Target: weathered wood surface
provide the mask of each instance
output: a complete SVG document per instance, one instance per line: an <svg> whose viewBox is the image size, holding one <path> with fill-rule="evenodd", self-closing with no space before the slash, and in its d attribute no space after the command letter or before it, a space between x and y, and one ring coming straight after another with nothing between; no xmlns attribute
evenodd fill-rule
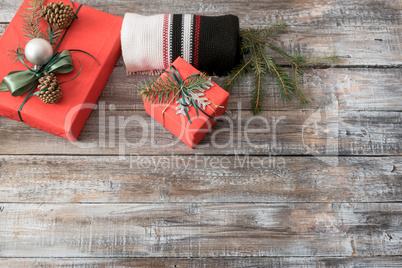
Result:
<svg viewBox="0 0 402 268"><path fill-rule="evenodd" d="M400 43L401 31L400 0L386 0L382 1L368 0L363 1L333 0L317 1L303 0L271 1L216 1L212 0L200 1L181 0L177 1L162 0L158 1L123 1L84 0L80 2L89 6L123 17L126 12L135 12L147 15L162 13L191 13L211 15L216 15L232 13L238 15L242 27L252 27L270 24L275 21L287 21L291 26L289 33L280 37L279 42L290 49L302 49L308 56L315 56L335 49L342 59L342 64L362 66L372 65L395 66L401 66L402 60ZM22 0L2 0L0 4L0 22L7 23L12 19Z"/></svg>
<svg viewBox="0 0 402 268"><path fill-rule="evenodd" d="M0 133L0 154L73 154L96 155L100 154L115 155L122 155L139 154L143 155L198 154L217 154L221 155L236 154L286 155L401 155L402 131L402 112L392 112L333 110L303 111L263 111L259 117L253 117L249 111L227 111L226 116L222 118L223 122L218 122L199 144L196 150L192 150L143 111L110 111L108 106L103 109L100 105L99 110L93 111L77 143L68 142L63 139L30 127L23 123L5 118L0 118L2 129Z"/></svg>
<svg viewBox="0 0 402 268"><path fill-rule="evenodd" d="M400 267L402 263L401 223L402 205L402 145L402 96L401 92L402 58L400 42L402 34L400 1L298 0L277 1L187 0L170 1L82 0L84 4L120 16L129 11L144 14L169 13L195 13L213 15L232 13L239 16L242 27L267 25L274 21L288 21L291 26L288 33L277 37L277 42L291 51L301 49L307 56L315 56L335 49L342 60L334 69L318 68L308 70L303 78L303 86L312 103L301 108L297 102L283 103L271 79L261 119L253 119L249 112L252 80L249 76L232 90L226 121L217 124L196 150L191 150L181 143L165 148L157 148L178 140L147 115L133 85L147 77L143 76L125 77L121 58L107 84L77 144L72 144L62 139L5 118L0 119L0 267L288 267ZM0 2L0 36L22 1L4 0ZM149 136L141 146L134 145L143 137L139 122L129 121L125 127L123 121L143 117ZM233 146L227 143L229 120L233 121ZM257 129L244 134L249 119L248 128ZM214 78L220 84L223 78Z"/></svg>
<svg viewBox="0 0 402 268"><path fill-rule="evenodd" d="M301 106L297 99L291 102L282 100L278 89L273 79L269 80L269 84L266 89L266 97L263 103L264 110L315 110L333 104L337 102L338 109L347 110L363 110L367 111L378 110L389 110L402 111L402 99L401 86L402 69L390 69L372 68L368 69L360 68L337 68L333 69L308 69L303 77L303 88L306 95L311 101L310 104ZM114 70L100 98L107 105L113 105L120 110L144 110L142 99L137 93L135 85L149 79L149 77L140 75L129 77L125 77L123 66L119 64ZM251 85L253 84L253 77L249 76L235 86L231 93L228 109L233 110L238 108L239 103L241 103L241 109L248 110L251 108L250 101L252 97ZM223 85L223 78L213 78L219 85Z"/></svg>
<svg viewBox="0 0 402 268"><path fill-rule="evenodd" d="M214 267L225 268L240 267L244 268L271 267L313 267L330 268L334 267L357 268L400 267L402 257L340 257L336 258L332 257L315 257L317 258L306 257L234 257L228 258L117 258L113 259L99 258L92 258L88 259L78 258L53 258L49 259L45 258L26 258L4 259L0 258L0 267L4 268L13 267L25 268L38 267L63 267L67 268L110 267L129 267L146 268L150 267L167 268L210 268Z"/></svg>
<svg viewBox="0 0 402 268"><path fill-rule="evenodd" d="M327 158L293 157L222 156L133 156L122 159L110 156L87 157L83 156L0 156L0 202L50 202L54 203L75 202L84 203L181 202L306 202L402 202L402 162L400 157L340 157L336 167L328 165Z"/></svg>
<svg viewBox="0 0 402 268"><path fill-rule="evenodd" d="M402 204L390 203L343 203L321 204L313 203L305 204L279 203L275 204L181 203L143 204L4 204L0 215L1 257L184 257L273 256L362 256L366 257L382 255L397 256L402 254L400 219L402 212Z"/></svg>

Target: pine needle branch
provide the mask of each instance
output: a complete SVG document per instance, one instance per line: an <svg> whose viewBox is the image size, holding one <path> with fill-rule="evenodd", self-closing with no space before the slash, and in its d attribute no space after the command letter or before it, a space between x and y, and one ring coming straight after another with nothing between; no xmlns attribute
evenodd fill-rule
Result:
<svg viewBox="0 0 402 268"><path fill-rule="evenodd" d="M304 63L299 65L299 67L310 66L314 64L323 63L328 63L332 64L339 63L339 57L337 56L335 51L332 52L328 54L324 54L317 57Z"/></svg>
<svg viewBox="0 0 402 268"><path fill-rule="evenodd" d="M301 89L299 85L300 81L301 78L304 73L304 72L303 68L314 65L314 64L323 63L338 63L339 59L334 50L333 52L326 54L321 55L311 60L307 61L303 55L299 51L294 57L298 64L294 66L294 77L296 89L301 104L305 104L310 102L310 100L306 98L306 97Z"/></svg>
<svg viewBox="0 0 402 268"><path fill-rule="evenodd" d="M275 23L271 25L266 27L256 31L258 32L256 33L262 33L263 35L263 39L265 39L276 34L278 34L286 30L289 26L288 24L284 22L279 22L281 23Z"/></svg>
<svg viewBox="0 0 402 268"><path fill-rule="evenodd" d="M269 70L274 76L281 92L283 98L287 99L291 99L293 95L292 91L294 91L295 90L294 85L285 70L275 62L271 56L266 52L260 44L261 54L262 59L265 61Z"/></svg>
<svg viewBox="0 0 402 268"><path fill-rule="evenodd" d="M15 48L11 50L8 50L9 54L7 55L14 59L14 63L18 61L19 59L18 54L20 55L23 60L25 60L25 53L23 48L22 48L20 44L17 44L19 45Z"/></svg>
<svg viewBox="0 0 402 268"><path fill-rule="evenodd" d="M251 109L252 109L253 114L257 114L261 111L262 85L262 78L264 73L263 64L260 57L258 57L259 52L258 54L254 54L253 57L252 67L254 71L255 75L256 85L253 91L254 91L253 98L251 103L252 107ZM256 49L255 44L253 44L253 48L255 52Z"/></svg>
<svg viewBox="0 0 402 268"><path fill-rule="evenodd" d="M270 43L266 42L262 43L265 44L267 47L281 56L286 60L293 66L295 66L299 64L298 59L294 57L282 49Z"/></svg>
<svg viewBox="0 0 402 268"><path fill-rule="evenodd" d="M236 83L243 78L244 75L249 71L250 63L252 62L253 58L252 58L246 62L243 59L240 63L240 64L233 68L231 72L229 74L224 81L224 85L223 88L228 91L231 90Z"/></svg>
<svg viewBox="0 0 402 268"><path fill-rule="evenodd" d="M254 35L258 35L258 33L251 34L250 28L248 31L246 31L242 29L240 29L240 36L241 36L247 40L247 39L255 41L262 43L267 43L263 40L261 39L264 37L258 36L258 37Z"/></svg>
<svg viewBox="0 0 402 268"><path fill-rule="evenodd" d="M308 99L304 94L300 86L300 78L303 74L303 68L324 62L331 63L337 63L339 60L335 53L325 54L314 59L308 60L299 52L293 55L287 52L281 48L268 41L269 37L282 32L289 26L285 23L277 23L261 29L240 29L239 33L242 39L241 53L249 60L244 60L234 68L224 82L224 88L229 91L242 77L248 73L253 72L256 86L253 90L252 107L252 112L255 114L260 112L262 108L263 94L264 93L263 82L268 71L274 78L283 98L290 101L295 93L302 104L309 103ZM281 66L277 64L273 57L269 52L276 54L288 62L291 66L294 72L292 77L290 76L291 72L286 70Z"/></svg>
<svg viewBox="0 0 402 268"><path fill-rule="evenodd" d="M301 104L306 104L310 102L310 100L306 97L304 93L301 89L299 85L299 81L301 76L302 76L303 72L303 70L297 66L294 69L294 75L295 87Z"/></svg>
<svg viewBox="0 0 402 268"><path fill-rule="evenodd" d="M53 46L55 46L58 42L62 35L63 31L64 30L56 27L52 28L52 26L48 25L46 28L46 36L43 37Z"/></svg>
<svg viewBox="0 0 402 268"><path fill-rule="evenodd" d="M182 88L173 77L165 73L163 76L153 81L147 81L137 84L140 90L138 94L143 96L146 101L150 101L157 104L164 103L175 100L178 92L182 90ZM210 78L204 74L200 72L200 76L194 77L190 79L186 80L183 86L190 92L195 92L197 91L202 92L209 88L213 85Z"/></svg>
<svg viewBox="0 0 402 268"><path fill-rule="evenodd" d="M211 78L209 77L204 73L201 72L200 71L199 76L191 78L185 81L184 86L185 87L190 91L203 91L210 88L213 85L211 81Z"/></svg>
<svg viewBox="0 0 402 268"><path fill-rule="evenodd" d="M172 94L174 95L180 90L180 86L169 76L166 76L166 79L158 79L153 82L151 81L146 81L143 83L139 83L140 95L144 96L147 101L151 101L153 103L163 103L172 98Z"/></svg>
<svg viewBox="0 0 402 268"><path fill-rule="evenodd" d="M22 27L25 37L29 39L40 38L44 37L43 36L39 19L41 6L43 5L45 0L33 0L26 2L28 3L28 7L22 9L24 10L21 15L22 17L23 22Z"/></svg>

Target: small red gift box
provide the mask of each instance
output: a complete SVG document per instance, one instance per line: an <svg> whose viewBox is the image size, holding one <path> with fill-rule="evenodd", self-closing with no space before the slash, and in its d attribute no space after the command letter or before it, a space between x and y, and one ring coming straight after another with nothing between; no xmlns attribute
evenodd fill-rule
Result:
<svg viewBox="0 0 402 268"><path fill-rule="evenodd" d="M62 84L62 99L55 104L45 104L36 97L29 98L21 110L21 117L25 123L31 126L73 141L77 139L106 83L115 65L121 54L120 39L120 32L123 19L119 17L96 10L83 5L77 14L78 18L74 20L59 48L58 52L65 50L76 49L89 53L95 57L98 63L92 58L82 53L72 54L74 65L74 70L67 74L57 74L59 82L70 80L79 73L79 61L82 68L77 78L72 81ZM28 7L28 2L25 0L0 39L0 81L12 71L27 70L21 62L14 63L14 59L9 56L11 50L19 45L23 48L29 40L25 37L22 27L23 20L21 16L23 9ZM19 121L18 110L28 93L18 97L14 97L8 92L0 92L0 115ZM74 2L74 12L78 11L79 4ZM62 3L71 5L71 1L63 0ZM46 3L57 1L46 1Z"/></svg>
<svg viewBox="0 0 402 268"><path fill-rule="evenodd" d="M213 105L214 109L209 109L207 108L203 111L211 117L209 117L201 112L197 115L194 105L189 107L189 114L191 122L188 119L185 114L177 114L176 106L180 105L175 102L156 104L143 98L146 112L191 148L193 149L209 131L216 121L212 118L218 119L225 112L230 94L217 85L216 83L212 82L214 86L205 91L204 95ZM200 72L192 66L180 57L179 57L172 64L178 71L182 80L190 76ZM171 71L170 67L165 71Z"/></svg>

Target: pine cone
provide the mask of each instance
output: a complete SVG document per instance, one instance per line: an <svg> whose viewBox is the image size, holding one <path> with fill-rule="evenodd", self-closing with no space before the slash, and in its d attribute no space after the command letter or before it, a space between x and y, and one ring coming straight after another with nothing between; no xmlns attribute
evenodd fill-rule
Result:
<svg viewBox="0 0 402 268"><path fill-rule="evenodd" d="M61 91L61 86L58 82L55 73L44 73L44 76L39 79L39 87L38 85L39 90L48 89L45 91L43 91L37 95L42 102L49 104L53 104L57 102L61 99L62 92Z"/></svg>
<svg viewBox="0 0 402 268"><path fill-rule="evenodd" d="M54 25L58 28L64 29L66 28L71 24L74 17L74 13L73 8L68 5L69 4L65 5L60 1L56 3L52 2L47 5L48 6L43 6L41 10L41 17L43 17L50 25Z"/></svg>

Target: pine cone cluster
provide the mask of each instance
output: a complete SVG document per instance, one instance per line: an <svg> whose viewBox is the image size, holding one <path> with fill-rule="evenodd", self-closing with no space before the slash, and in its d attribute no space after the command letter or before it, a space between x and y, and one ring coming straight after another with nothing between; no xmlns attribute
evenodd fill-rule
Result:
<svg viewBox="0 0 402 268"><path fill-rule="evenodd" d="M39 79L39 83L40 83L38 87L39 90L47 89L46 91L42 91L37 95L41 101L48 104L52 104L58 102L61 98L62 93L61 90L61 86L58 82L55 73L44 73L44 76Z"/></svg>
<svg viewBox="0 0 402 268"><path fill-rule="evenodd" d="M72 21L74 17L74 13L73 9L69 4L65 5L60 1L56 3L52 2L47 5L48 6L43 6L41 10L41 17L43 17L49 24L57 27L63 29L67 28L72 22Z"/></svg>

